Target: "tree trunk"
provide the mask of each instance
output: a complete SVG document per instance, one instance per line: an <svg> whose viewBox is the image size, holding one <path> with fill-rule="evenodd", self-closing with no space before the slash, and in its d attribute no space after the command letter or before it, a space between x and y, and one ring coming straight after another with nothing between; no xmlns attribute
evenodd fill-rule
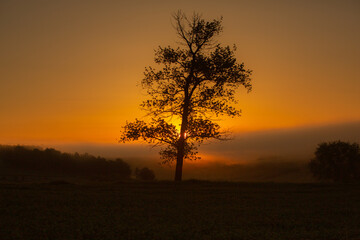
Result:
<svg viewBox="0 0 360 240"><path fill-rule="evenodd" d="M176 167L175 174L175 181L181 181L182 179L182 171L184 155L184 147L185 143L184 139L180 139L183 137L180 137L179 141L177 157Z"/></svg>
<svg viewBox="0 0 360 240"><path fill-rule="evenodd" d="M183 163L185 152L185 148L186 138L185 134L187 129L188 122L189 108L189 104L186 102L184 105L184 107L182 117L182 121L179 140L178 142L177 157L177 158L175 174L175 181L181 181L182 179L182 171Z"/></svg>

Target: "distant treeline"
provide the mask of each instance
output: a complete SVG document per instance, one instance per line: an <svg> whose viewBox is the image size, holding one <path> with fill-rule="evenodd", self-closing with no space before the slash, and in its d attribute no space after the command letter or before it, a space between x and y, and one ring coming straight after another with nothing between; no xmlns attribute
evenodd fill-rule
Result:
<svg viewBox="0 0 360 240"><path fill-rule="evenodd" d="M129 179L131 175L131 168L127 163L120 159L110 160L100 157L96 157L86 153L82 154L74 153L76 154L63 153L51 148L42 149L20 146L0 146L0 168L9 171L14 170L26 173L34 173L58 176L81 177L106 180L122 180Z"/></svg>

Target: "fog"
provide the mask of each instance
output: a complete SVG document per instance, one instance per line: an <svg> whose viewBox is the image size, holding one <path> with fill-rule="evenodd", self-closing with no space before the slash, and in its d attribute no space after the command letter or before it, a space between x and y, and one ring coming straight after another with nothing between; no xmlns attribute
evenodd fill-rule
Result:
<svg viewBox="0 0 360 240"><path fill-rule="evenodd" d="M203 148L206 153L235 161L247 162L266 157L275 157L301 159L311 157L318 144L325 141L335 141L339 140L353 142L360 142L360 122L351 123L323 126L304 127L298 128L261 131L234 135L234 139L232 141L220 142L216 144L206 145Z"/></svg>
<svg viewBox="0 0 360 240"><path fill-rule="evenodd" d="M199 152L202 157L201 160L194 162L185 162L183 175L184 179L189 179L193 178L200 179L216 180L239 181L277 181L300 182L308 182L313 180L307 168L307 164L312 157L315 150L318 144L325 141L334 141L338 140L352 142L360 142L360 122L352 122L352 123L284 129L271 130L234 134L231 141L215 142L207 143L200 147ZM133 167L141 167L146 166L152 168L155 172L158 179L173 179L173 166L163 166L159 164L158 149L139 144L122 144L118 143L110 144L95 144L83 143L81 144L65 144L52 146L62 151L83 153L86 152L95 155L99 155L108 158L114 158L119 157L126 161Z"/></svg>

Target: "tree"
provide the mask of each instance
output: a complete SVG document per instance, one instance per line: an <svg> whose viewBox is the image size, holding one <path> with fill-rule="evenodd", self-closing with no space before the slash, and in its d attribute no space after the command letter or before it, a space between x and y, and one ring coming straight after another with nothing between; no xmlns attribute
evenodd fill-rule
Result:
<svg viewBox="0 0 360 240"><path fill-rule="evenodd" d="M113 161L100 157L96 157L87 153L83 154L75 153L76 154L63 153L51 148L47 148L43 150L35 148L23 146L4 146L0 145L0 166L3 166L7 170L13 172L19 172L27 173L31 175L41 174L50 175L72 177L83 177L92 179L115 180L121 180L130 179L131 175L131 170L130 165L119 158Z"/></svg>
<svg viewBox="0 0 360 240"><path fill-rule="evenodd" d="M315 158L312 159L309 164L310 169L314 176L315 177L321 180L332 180L338 182L343 182L360 181L360 156L359 145L356 143L351 143L339 141L334 142L324 143L319 144L315 152Z"/></svg>
<svg viewBox="0 0 360 240"><path fill-rule="evenodd" d="M222 18L218 20L206 21L198 14L194 14L189 20L183 12L179 11L173 15L175 29L180 41L179 46L175 48L169 47L159 47L155 52L155 62L161 67L157 68L149 67L145 69L144 78L141 83L143 88L147 90L149 98L142 103L141 107L148 112L148 116L152 118L149 123L137 119L133 122L127 122L123 129L120 142L141 140L152 144L164 146L159 153L164 164L176 161L175 181L181 181L183 160L188 159L194 160L199 158L197 154L197 148L204 140L213 139L224 139L220 126L214 122L214 117L225 115L233 117L240 116L241 111L235 105L237 101L237 89L243 85L247 91L251 91L251 71L246 69L243 63L237 63L234 53L237 47L222 46L215 42L215 37L222 32ZM175 121L180 121L180 130L176 129Z"/></svg>

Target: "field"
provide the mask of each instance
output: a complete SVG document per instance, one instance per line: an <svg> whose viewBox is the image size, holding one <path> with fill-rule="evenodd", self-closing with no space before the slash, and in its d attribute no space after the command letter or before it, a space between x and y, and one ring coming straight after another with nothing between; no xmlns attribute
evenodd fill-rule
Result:
<svg viewBox="0 0 360 240"><path fill-rule="evenodd" d="M360 239L360 185L312 184L244 183L223 183L188 181L183 183L163 182L129 182L106 184L68 184L64 182L56 182L39 184L9 183L0 185L0 240L18 239L35 240L49 239L53 240L60 239L181 239L302 239Z"/></svg>

